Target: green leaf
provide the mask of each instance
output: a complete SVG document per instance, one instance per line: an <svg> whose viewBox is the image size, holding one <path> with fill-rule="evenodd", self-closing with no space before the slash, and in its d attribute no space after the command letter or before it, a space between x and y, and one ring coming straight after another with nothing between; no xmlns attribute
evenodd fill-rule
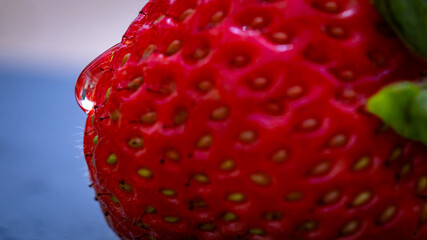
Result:
<svg viewBox="0 0 427 240"><path fill-rule="evenodd" d="M375 5L384 18L395 31L413 51L422 57L427 58L427 0L373 0Z"/></svg>
<svg viewBox="0 0 427 240"><path fill-rule="evenodd" d="M368 111L381 118L384 122L395 130L399 134L407 138L417 141L421 141L427 146L427 89L424 85L420 85L410 82L400 82L386 87L381 90L375 95L371 97L368 101L367 107Z"/></svg>

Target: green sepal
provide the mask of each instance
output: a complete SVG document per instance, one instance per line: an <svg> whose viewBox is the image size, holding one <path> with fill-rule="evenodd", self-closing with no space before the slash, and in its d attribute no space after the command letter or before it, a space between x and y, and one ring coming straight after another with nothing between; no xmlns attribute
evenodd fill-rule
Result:
<svg viewBox="0 0 427 240"><path fill-rule="evenodd" d="M376 95L372 96L368 101L367 106L368 111L382 119L385 123L394 129L400 135L415 141L420 141L427 145L427 90L426 85L411 83L413 82L400 82L388 86L379 91Z"/></svg>
<svg viewBox="0 0 427 240"><path fill-rule="evenodd" d="M411 49L417 54L422 57L427 58L427 0L373 0L373 1L377 8L384 18L394 30Z"/></svg>

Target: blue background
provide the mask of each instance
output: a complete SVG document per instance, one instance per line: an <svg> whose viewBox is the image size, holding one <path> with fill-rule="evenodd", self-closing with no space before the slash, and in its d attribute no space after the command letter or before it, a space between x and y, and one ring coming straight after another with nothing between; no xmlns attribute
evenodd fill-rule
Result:
<svg viewBox="0 0 427 240"><path fill-rule="evenodd" d="M74 100L74 84L82 69L95 57L120 41L127 28L148 0L78 0L68 1L46 0L1 0L0 13L0 240L103 240L118 239L108 227L99 206L94 200L94 191L88 187L89 180L82 150L83 130L86 116Z"/></svg>
<svg viewBox="0 0 427 240"><path fill-rule="evenodd" d="M81 148L85 115L77 105L74 99L74 84L80 72L80 67L36 67L29 64L21 65L0 61L0 240L58 240L65 239L76 240L117 239L107 225L98 204L94 200L94 191L88 187L89 183L86 166Z"/></svg>

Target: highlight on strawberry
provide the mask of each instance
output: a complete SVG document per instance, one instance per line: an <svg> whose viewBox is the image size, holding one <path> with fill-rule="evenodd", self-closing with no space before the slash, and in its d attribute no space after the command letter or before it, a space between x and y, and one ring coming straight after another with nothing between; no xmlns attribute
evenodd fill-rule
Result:
<svg viewBox="0 0 427 240"><path fill-rule="evenodd" d="M424 0L211 0L150 0L124 34L122 41L94 60L80 75L75 89L78 103L88 116L84 135L84 151L93 188L107 222L121 239L204 239L269 239L273 240L296 239L373 239L380 240L427 239L427 98L425 78L427 69L427 8Z"/></svg>

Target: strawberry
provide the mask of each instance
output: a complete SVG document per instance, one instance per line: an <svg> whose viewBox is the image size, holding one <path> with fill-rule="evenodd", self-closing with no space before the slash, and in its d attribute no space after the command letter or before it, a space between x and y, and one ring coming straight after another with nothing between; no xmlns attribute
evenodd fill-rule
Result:
<svg viewBox="0 0 427 240"><path fill-rule="evenodd" d="M384 86L405 80L416 80L427 69L426 63L413 55L387 26L370 2L365 0L173 0L153 0L147 4L125 34L121 43L104 53L84 70L78 81L76 89L81 106L89 115L85 129L84 150L93 187L107 221L121 239L400 239L427 239L427 147L420 142L402 137L366 109L366 102Z"/></svg>

